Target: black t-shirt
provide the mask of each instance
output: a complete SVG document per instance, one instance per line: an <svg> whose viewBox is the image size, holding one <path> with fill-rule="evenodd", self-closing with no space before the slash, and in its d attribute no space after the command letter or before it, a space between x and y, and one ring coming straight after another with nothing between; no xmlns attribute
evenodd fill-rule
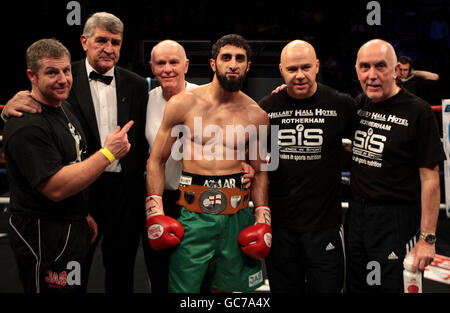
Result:
<svg viewBox="0 0 450 313"><path fill-rule="evenodd" d="M63 219L78 219L83 218L87 215L86 194L82 192L67 198L59 202L54 202L43 195L36 189L37 185L57 172L64 166L81 161L85 158L86 145L82 131L78 121L70 112L67 107L67 103L63 103L64 110L43 105L41 114L30 114L24 113L23 117L10 119L6 124L4 130L4 146L7 169L7 174L10 184L11 195L10 200L10 209L13 214L33 216L42 218Z"/></svg>
<svg viewBox="0 0 450 313"><path fill-rule="evenodd" d="M351 132L356 112L356 104L350 96L339 92L320 83L315 94L311 98L301 100L290 97L286 89L274 95L267 96L260 101L260 106L268 113L271 125L278 125L279 165L277 170L269 172L269 204L272 209L272 223L298 232L313 231L332 227L341 224L341 170L342 138L352 138Z"/></svg>
<svg viewBox="0 0 450 313"><path fill-rule="evenodd" d="M351 188L353 193L372 201L379 202L387 201L394 203L415 202L420 199L420 188L419 167L434 165L444 160L445 156L438 131L437 123L429 104L418 97L402 89L394 96L379 103L374 103L365 95L357 96L358 110L358 119L353 144L353 150L351 176Z"/></svg>

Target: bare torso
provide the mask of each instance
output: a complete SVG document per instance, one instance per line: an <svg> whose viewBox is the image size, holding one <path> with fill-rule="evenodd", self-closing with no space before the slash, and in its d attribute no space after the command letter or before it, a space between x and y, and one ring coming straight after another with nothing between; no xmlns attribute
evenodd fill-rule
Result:
<svg viewBox="0 0 450 313"><path fill-rule="evenodd" d="M229 97L220 97L221 101L216 101L212 87L208 84L186 92L179 97L177 104L179 117L176 122L185 126L188 130L183 141L183 165L184 171L204 175L224 175L241 171L241 162L248 159L248 147L256 143L257 133L259 125L266 123L263 112L253 100L242 92L235 93Z"/></svg>

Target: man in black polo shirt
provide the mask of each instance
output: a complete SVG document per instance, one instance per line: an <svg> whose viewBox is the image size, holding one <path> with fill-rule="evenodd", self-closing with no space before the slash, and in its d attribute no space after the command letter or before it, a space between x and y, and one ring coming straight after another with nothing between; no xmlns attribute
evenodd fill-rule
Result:
<svg viewBox="0 0 450 313"><path fill-rule="evenodd" d="M354 195L346 217L346 237L348 285L348 292L365 292L377 290L384 292L403 292L402 263L408 249L415 255L413 269L422 271L433 260L435 253L435 233L440 201L439 176L438 164L446 158L439 137L437 124L429 105L421 99L397 86L395 70L397 62L394 48L388 43L381 40L371 40L362 46L357 55L356 70L364 93L357 98L358 108L358 119L353 140L353 150L351 176L351 188ZM377 261L381 270L379 283L367 279L369 272L366 268L370 261Z"/></svg>

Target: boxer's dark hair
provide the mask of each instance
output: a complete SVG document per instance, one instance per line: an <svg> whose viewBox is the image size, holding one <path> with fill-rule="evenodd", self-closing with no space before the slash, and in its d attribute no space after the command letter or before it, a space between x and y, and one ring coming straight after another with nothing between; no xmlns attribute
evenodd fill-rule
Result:
<svg viewBox="0 0 450 313"><path fill-rule="evenodd" d="M228 45L232 45L237 47L242 48L246 51L247 56L247 60L250 61L251 59L252 54L252 50L248 42L245 38L240 35L236 34L229 34L224 36L217 40L215 44L213 44L212 49L212 57L215 61L216 60L220 50L223 46Z"/></svg>

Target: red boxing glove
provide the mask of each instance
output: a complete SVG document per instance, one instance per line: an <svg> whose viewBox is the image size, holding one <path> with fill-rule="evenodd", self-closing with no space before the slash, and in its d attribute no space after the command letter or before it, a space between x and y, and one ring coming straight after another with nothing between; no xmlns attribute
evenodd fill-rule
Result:
<svg viewBox="0 0 450 313"><path fill-rule="evenodd" d="M242 252L247 255L254 259L260 260L266 257L270 251L272 240L272 231L271 227L267 224L263 223L255 223L257 224L248 227L241 231L238 237L238 241L241 246Z"/></svg>
<svg viewBox="0 0 450 313"><path fill-rule="evenodd" d="M184 229L182 225L175 219L171 217L160 214L148 218L146 224L150 246L155 250L167 249L178 245L180 241L184 234Z"/></svg>

